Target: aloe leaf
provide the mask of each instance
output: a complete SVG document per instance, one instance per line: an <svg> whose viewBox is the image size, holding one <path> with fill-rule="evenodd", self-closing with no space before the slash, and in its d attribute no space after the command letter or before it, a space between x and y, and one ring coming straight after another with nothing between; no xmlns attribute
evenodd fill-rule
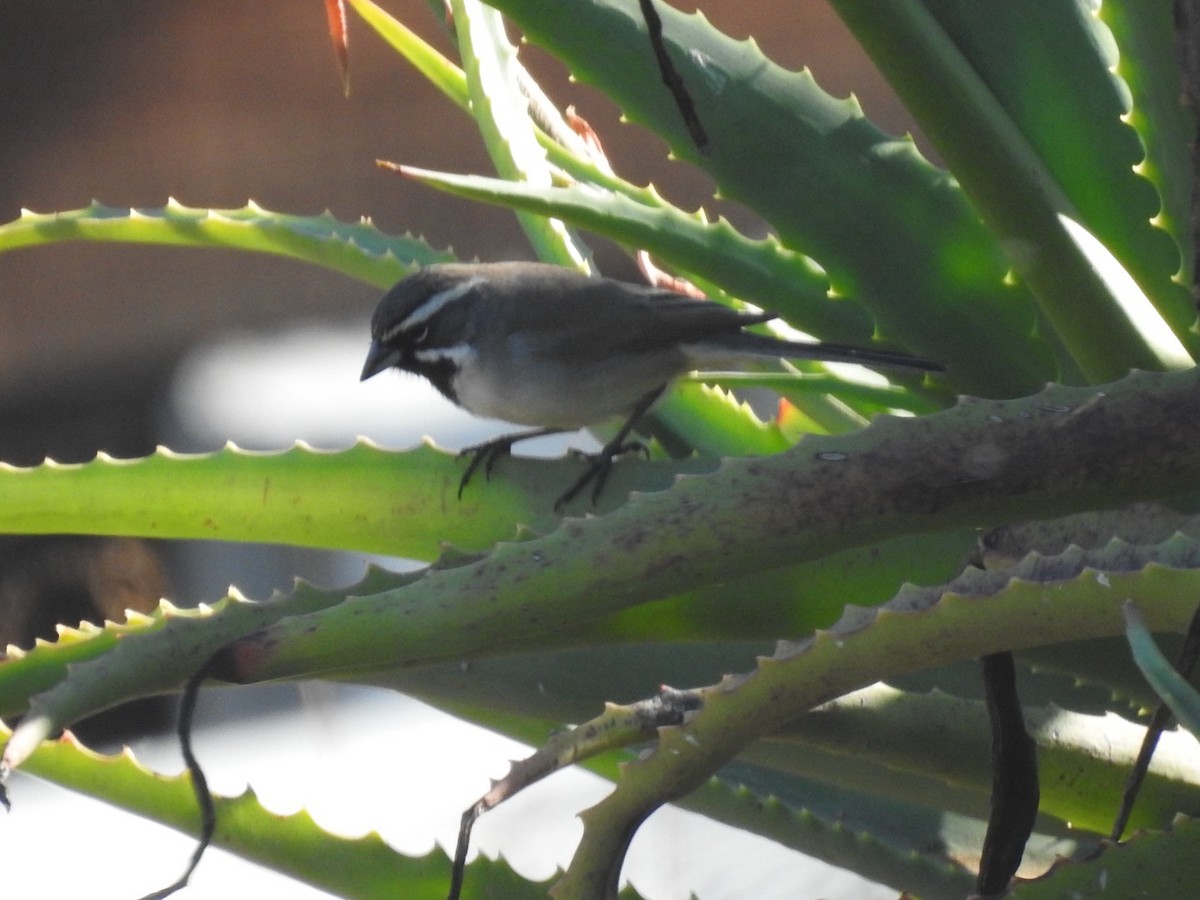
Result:
<svg viewBox="0 0 1200 900"><path fill-rule="evenodd" d="M229 650L235 641L289 615L301 615L345 599L345 591L321 591L299 583L293 593L261 603L249 602L233 591L220 603L182 610L163 600L154 616L136 616L122 624L82 633L83 653L54 653L51 644L17 656L15 687L20 690L34 677L45 686L31 697L20 723L0 756L0 777L21 764L41 741L88 714L108 707L114 702L173 691L205 667L209 660ZM371 590L392 588L411 581L415 575L393 575L380 578L369 572L363 583ZM9 662L0 667L0 683L9 691L15 686L6 678ZM18 710L22 697L9 695L3 705Z"/></svg>
<svg viewBox="0 0 1200 900"><path fill-rule="evenodd" d="M1167 135L1157 135L1156 157L1186 154L1187 139L1178 129L1185 119L1178 104L1178 72L1169 7L1165 4L1100 3L1098 14L1080 3L1017 2L989 7L969 7L940 0L928 0L927 7L982 80L1080 216L1080 220L1127 269L1182 341L1188 341L1195 314L1185 284L1174 279L1181 266L1180 244L1153 221L1163 202L1161 194L1139 171L1149 152L1132 122L1149 118L1136 102L1152 103L1158 124L1184 139L1171 148L1158 143ZM1103 19L1109 15L1121 25L1119 46ZM1185 198L1187 178L1170 186ZM937 90L927 79L926 90Z"/></svg>
<svg viewBox="0 0 1200 900"><path fill-rule="evenodd" d="M56 643L40 642L28 652L12 649L0 668L0 715L27 714L6 763L14 767L44 737L86 715L126 699L173 690L194 674L204 661L219 651L238 656L237 640L258 631L271 622L345 602L347 616L356 617L356 597L372 596L431 577L432 571L398 574L371 570L357 586L323 591L299 583L293 592L258 604L233 594L210 607L180 611L166 603L152 616L134 615L126 623L63 629ZM760 576L662 602L642 616L632 610L611 620L592 622L586 609L550 640L538 635L525 651L639 639L650 626L662 641L728 640L740 632L760 642L777 633L806 633L833 620L848 597L874 603L888 595L902 572L934 579L962 556L961 540L941 546L925 537L857 553L848 552L782 573L776 578ZM439 630L437 610L410 618L412 633L424 633L425 658L441 658L444 641L459 642L456 634ZM491 656L507 639L506 654L523 650L503 627L494 642L485 637L459 659ZM475 562L475 556L447 551L435 566L439 573ZM356 680L395 687L388 674L367 669L353 673ZM688 674L677 666L693 654L686 649L665 651L680 678ZM443 694L463 677L433 676ZM689 670L698 682L716 674L709 661L704 669ZM926 566L940 558L937 567L924 571L909 564L916 551ZM788 591L792 602L781 606L771 589ZM522 668L537 672L535 661L526 655ZM635 651L647 660L655 659L653 649ZM837 593L827 593L822 586L836 582ZM733 648L714 648L727 660ZM636 684L636 694L648 688L645 681ZM423 683L419 673L410 686Z"/></svg>
<svg viewBox="0 0 1200 900"><path fill-rule="evenodd" d="M723 769L712 779L677 804L787 845L870 879L923 898L956 900L970 894L986 829L986 821L932 808L936 794L910 804L866 794L867 786L842 788L736 761ZM1069 837L1034 832L1027 843L1022 866L1029 871L1043 871L1061 857L1077 858L1089 852L1100 842L1078 831ZM744 804L714 793L713 783L744 782ZM846 782L862 771L851 758L845 768ZM922 783L918 777L910 777L914 787Z"/></svg>
<svg viewBox="0 0 1200 900"><path fill-rule="evenodd" d="M415 265L454 260L452 253L431 249L421 238L386 236L365 219L357 223L343 223L327 213L317 216L299 216L268 211L252 203L239 209L220 210L189 208L170 200L165 207L150 209L113 208L96 203L82 209L46 214L23 211L19 218L0 227L0 252L77 240L239 249L289 257L337 271L383 288L391 285Z"/></svg>
<svg viewBox="0 0 1200 900"><path fill-rule="evenodd" d="M153 616L132 616L128 622L63 630L57 643L40 642L27 652L13 649L0 667L0 715L28 714L18 731L19 741L7 750L7 764L14 767L44 737L86 715L122 701L178 688L219 650L238 657L237 639L253 634L271 622L345 602L347 616L356 617L356 597L372 596L429 577L431 572L396 574L373 570L355 587L323 591L301 584L289 595L279 595L263 603L248 602L235 593L211 606L181 611L165 603ZM640 617L633 610L612 621L591 622L586 610L551 640L539 636L525 649L502 628L495 643L485 638L456 658L489 657L502 646L505 653L523 652L522 671L537 673L539 663L528 652L631 639L627 630L643 636L645 627L654 627L661 640L696 642L723 637L725 643L697 656L689 648L661 650L674 662L664 671L653 647L632 650L644 663L628 667L628 676L658 668L660 677L671 671L691 682L715 677L712 660L736 658L737 646L726 646L739 629L750 639L762 640L780 631L805 633L836 618L836 610L850 596L870 603L898 577L890 570L898 570L914 549L913 542L900 542L900 546L875 548L861 554L843 554L785 573L781 581L794 595L792 604L781 608L760 577L681 597ZM454 685L470 684L473 676L434 671L398 681L396 664L383 670L359 669L351 674L354 680L423 692L422 684L434 685L443 701L454 696ZM442 658L444 642L458 643L458 636L438 630L436 612L411 618L412 633L424 633L424 658ZM448 554L436 564L440 571L473 563L472 555ZM637 681L623 687L608 680L604 683L628 696L643 693L651 682ZM540 714L545 714L561 691L538 693ZM821 585L837 579L838 593L821 597ZM680 669L680 665L693 658L704 668ZM962 555L951 545L947 563ZM480 661L478 672L488 672L492 664ZM241 658L234 668L252 663L252 658ZM762 597L761 602L745 603L745 596ZM504 677L495 677L496 688L506 684ZM822 602L807 602L806 591ZM508 703L497 696L496 710ZM544 681L563 680L546 674Z"/></svg>
<svg viewBox="0 0 1200 900"><path fill-rule="evenodd" d="M347 0L362 18L380 37L398 52L444 95L463 111L468 112L470 107L470 93L465 75L462 70L406 26L370 0Z"/></svg>
<svg viewBox="0 0 1200 900"><path fill-rule="evenodd" d="M1181 817L1171 828L1161 832L1140 833L1120 844L1105 843L1101 851L1087 860L1063 860L1041 878L1015 881L1006 896L1023 900L1058 900L1063 897L1184 897L1189 895L1200 877L1200 824L1193 819Z"/></svg>
<svg viewBox="0 0 1200 900"><path fill-rule="evenodd" d="M691 95L711 141L707 155L695 151L668 91L645 89L660 80L638 4L632 0L566 0L552 4L522 0L491 0L521 27L528 38L563 59L577 79L598 86L614 100L629 120L651 128L668 142L673 156L699 165L715 179L720 195L746 204L766 219L787 248L809 255L827 272L837 295L853 298L869 310L882 337L949 364L963 390L991 396L1024 394L1055 375L1052 349L1034 338L1039 317L1027 289L1004 281L1010 264L956 184L918 155L911 141L890 139L868 122L854 101L835 100L819 89L810 74L787 72L764 57L755 44L723 36L701 16L683 14L665 4L659 5L668 51Z"/></svg>
<svg viewBox="0 0 1200 900"><path fill-rule="evenodd" d="M1194 176L1188 147L1196 130L1195 114L1181 102L1179 62L1177 58L1175 24L1170 5L1127 0L1105 0L1099 5L1098 18L1110 28L1119 52L1113 72L1126 83L1133 102L1125 118L1140 138L1146 156L1134 169L1156 187L1161 207L1150 223L1171 235L1180 249L1180 266L1175 278L1183 288L1193 283L1192 227L1188 210ZM1189 307L1175 318L1182 321L1195 312Z"/></svg>
<svg viewBox="0 0 1200 900"><path fill-rule="evenodd" d="M986 536L983 542L990 567L1016 564L1031 552L1055 556L1071 545L1098 550L1114 538L1133 544L1145 546L1164 542L1176 533L1200 537L1200 517L1159 504L1136 504L1116 511L1100 510L1050 521L1027 523L995 529ZM1071 641L1053 646L1029 649L1017 655L1037 672L1065 674L1076 686L1096 686L1109 696L1103 707L1127 714L1159 705L1160 699L1149 686L1129 653L1126 638L1122 636L1088 641ZM1044 696L1064 708L1077 709L1078 692L1068 692L1062 686ZM1030 701L1030 682L1023 678L1022 695ZM1171 644L1180 645L1182 640L1164 636Z"/></svg>
<svg viewBox="0 0 1200 900"><path fill-rule="evenodd" d="M737 761L679 801L678 806L853 871L874 881L907 886L924 897L953 899L963 896L973 881L968 868L982 841L984 823L949 814L931 815L927 809L840 789ZM410 690L460 717L537 747L563 721L579 722L601 707L594 703L583 717L559 716L553 696L562 676L573 676L572 660L558 657L558 669L535 667L532 676L552 675L536 682L516 664L485 660L481 677L467 679L483 690L444 690L441 677L426 678L421 672L395 673L401 690ZM505 672L526 683L529 695L551 694L545 720L509 713L514 695L497 690L488 680ZM577 763L612 781L631 756L631 752L612 752ZM1049 864L1057 853L1072 852L1069 842L1035 837L1032 853ZM467 676L459 666L447 667L443 673L454 682L456 671ZM628 666L629 658L616 663Z"/></svg>
<svg viewBox="0 0 1200 900"><path fill-rule="evenodd" d="M450 0L471 100L471 110L498 173L505 180L550 185L551 173L544 150L538 143L534 126L529 114L529 98L521 93L521 85L530 78L517 59L517 50L508 40L500 13L476 0ZM590 251L561 221L532 215L518 214L519 220L539 259L587 270L591 268Z"/></svg>
<svg viewBox="0 0 1200 900"><path fill-rule="evenodd" d="M1127 639L1137 665L1156 692L1168 706L1178 721L1194 735L1200 735L1200 695L1179 673L1156 645L1133 601L1126 601L1123 610L1125 617ZM1141 797L1139 793L1139 809L1141 805Z"/></svg>
<svg viewBox="0 0 1200 900"><path fill-rule="evenodd" d="M917 695L876 684L816 708L748 752L749 759L762 763L768 760L790 771L871 793L986 820L990 807L991 779L987 711L983 701L952 697L940 691ZM1080 714L1057 708L1026 706L1024 718L1036 744L1041 792L1037 830L1065 838L1082 830L1106 835L1141 746L1145 727L1112 714ZM1138 800L1136 827L1165 827L1178 810L1193 808L1200 799L1200 749L1190 737L1177 733L1165 735ZM918 737L932 733L940 736L935 743ZM844 769L837 761L848 755Z"/></svg>
<svg viewBox="0 0 1200 900"><path fill-rule="evenodd" d="M928 810L791 778L760 767L736 763L678 803L684 808L858 873L875 881L921 887L923 897L961 897L972 879L959 859L968 861L982 840L983 824L949 814L930 817ZM564 675L575 682L575 670L560 667L580 664L594 676L595 668L584 660L573 661L558 658L559 668L525 671L519 662L497 660L484 663L483 672L462 673L480 690L440 690L440 677L426 678L421 672L398 674L395 684L459 716L535 746L552 736L540 753L543 758L551 743L565 738L558 723L582 718L557 719L553 699ZM525 718L509 712L513 694L501 694L488 680L509 675L528 684L527 697L549 699L551 705L538 714L553 718ZM571 761L612 780L632 753L613 752ZM1041 841L1059 852L1069 852L1064 841ZM569 734L594 731L594 723L576 726ZM519 764L526 768L538 762L537 754ZM462 667L446 667L445 674L456 681L452 668L460 672ZM630 665L627 658L608 660L619 666ZM614 719L620 720L620 711L605 707ZM590 707L588 715L602 708L598 702ZM674 662L674 651L662 661Z"/></svg>
<svg viewBox="0 0 1200 900"><path fill-rule="evenodd" d="M476 550L512 536L513 522L523 522L538 531L549 531L559 519L553 512L554 500L579 472L581 463L566 458L554 461L513 458L500 465L490 480L478 479L457 498L463 465L454 455L427 445L403 452L387 451L364 440L345 451L318 451L301 444L288 451L256 452L230 447L209 454L180 454L164 449L142 459L117 460L101 454L94 462L66 465L50 462L28 469L0 465L0 482L7 509L0 531L21 534L72 533L268 542L433 559L445 543ZM618 466L598 509L612 509L628 489L660 490L669 486L676 473L711 469L716 462L698 459L654 464L631 458Z"/></svg>
<svg viewBox="0 0 1200 900"><path fill-rule="evenodd" d="M958 659L1065 639L1117 633L1123 628L1120 611L1124 598L1133 597L1146 612L1148 625L1159 630L1183 630L1192 617L1194 589L1182 585L1195 579L1195 565L1200 556L1196 540L1180 535L1154 548L1130 548L1118 542L1092 554L1072 547L1058 559L1045 560L1035 555L1013 570L990 572L971 570L944 588L907 589L881 608L869 611L850 609L839 623L807 640L782 647L748 676L728 678L700 692L704 705L682 726L660 730L655 751L626 766L613 794L584 814L585 835L572 865L556 889L569 893L606 880L619 868L626 848L620 836L661 804L688 792L753 741L774 731L821 702L876 680L951 658ZM1108 748L1099 728L1101 755Z"/></svg>
<svg viewBox="0 0 1200 900"><path fill-rule="evenodd" d="M679 806L789 847L879 883L904 886L915 896L937 900L956 900L969 894L975 878L965 862L983 838L981 824L968 822L950 814L932 818L926 810L849 792L832 790L811 782L797 785L794 790L776 790L784 779L773 773L762 774L760 768L735 762L680 801Z"/></svg>
<svg viewBox="0 0 1200 900"><path fill-rule="evenodd" d="M746 404L727 392L704 385L686 384L679 386L654 409L655 419L665 427L687 435L688 444L704 456L720 456L736 454L759 455L779 452L787 448L790 443L775 424L762 422Z"/></svg>
<svg viewBox="0 0 1200 900"><path fill-rule="evenodd" d="M764 570L622 611L594 622L585 630L589 641L644 641L646 635L673 641L715 641L768 640L805 634L836 621L846 603L872 607L890 598L901 583L933 584L948 580L961 570L962 561L975 546L975 531L968 528L940 532L910 535L857 547L848 547L803 563ZM559 633L564 647L576 644L569 629Z"/></svg>
<svg viewBox="0 0 1200 900"><path fill-rule="evenodd" d="M1107 380L1135 367L1156 369L1188 367L1193 362L1180 339L1194 316L1178 316L1180 291L1170 280L1178 268L1178 252L1166 235L1148 225L1158 207L1151 186L1131 171L1142 156L1134 133L1120 122L1114 87L1073 4L1035 4L1052 21L1041 27L1029 27L1030 4L976 10L976 17L1011 21L1009 41L999 41L977 21L962 26L961 34L988 34L986 52L975 45L961 46L956 17L939 5L903 0L867 14L862 6L838 1L835 7L922 125L993 231L1001 236L1016 270L1030 287L1046 315L1089 380ZM1086 109L1085 119L1096 119L1107 143L1125 147L1103 157L1085 133L1076 145L1058 150L1026 121L1042 114L1043 91L1033 103L1023 95L1029 85L1064 84L1069 80L1050 71L1031 76L1024 66L1029 53L1049 67L1063 55L1077 90L1060 105ZM1157 262L1136 271L1156 286L1177 331L1168 328L1146 294L1112 253L1123 248L1125 264L1148 255ZM1073 102L1076 94L1103 97L1103 87L1109 87L1109 119L1087 102ZM1125 193L1108 206L1104 200L1114 168ZM1096 156L1108 163L1104 175L1077 162ZM1016 36L1032 45L1027 52L1011 52ZM1140 240L1132 247L1128 228L1117 234L1127 222L1137 229ZM1078 78L1080 70L1097 72L1100 80ZM1060 55L1059 41L1068 40L1072 49ZM1061 182L1078 171L1082 183ZM1003 55L1004 71L994 75L989 63L999 67ZM1069 18L1066 23L1053 18L1050 9ZM1104 190L1095 190L1095 178L1103 178ZM1105 240L1126 242L1109 248Z"/></svg>
<svg viewBox="0 0 1200 900"><path fill-rule="evenodd" d="M924 806L985 822L988 816L991 782L987 711L982 700L951 696L941 690L913 694L879 684L854 692L799 716L765 739L742 748L738 758L768 771L812 780L902 804ZM655 644L590 648L475 661L465 672L453 666L378 674L371 682L399 689L492 728L494 715L535 717L553 722L583 722L596 714L608 700L653 696L661 683L679 686L712 682L723 672L739 671L757 645ZM1034 705L1025 714L1037 745L1043 787L1039 831L1062 838L1079 835L1079 829L1105 834L1141 745L1143 727L1108 713L1090 714ZM1136 827L1163 827L1177 810L1200 802L1199 753L1190 737L1166 735L1138 804ZM940 735L933 744L925 738L930 733ZM887 829L872 830L882 839Z"/></svg>
<svg viewBox="0 0 1200 900"><path fill-rule="evenodd" d="M422 75L465 113L470 114L471 104L467 78L463 70L395 18L369 0L349 0L355 9L386 43L399 53ZM558 129L553 137L546 133L539 123L533 132L547 154L550 163L571 177L621 192L636 194L639 190L588 158L588 154L578 152L578 140ZM531 79L523 83L525 87L536 87ZM527 77L528 73L521 69L521 78ZM442 9L434 15L445 14Z"/></svg>
<svg viewBox="0 0 1200 900"><path fill-rule="evenodd" d="M789 451L771 456L725 460L715 473L680 479L671 491L640 495L609 515L582 521L567 519L560 529L535 541L502 547L471 569L438 574L417 592L399 591L362 599L356 619L332 611L268 629L263 639L271 649L237 677L274 677L341 667L350 647L359 668L391 664L421 651L399 610L445 608L442 629L460 636L443 649L453 653L467 650L481 627L495 640L557 630L579 614L597 618L715 580L725 580L914 532L945 529L996 519L1038 518L1186 490L1200 483L1200 462L1192 451L1194 429L1200 428L1194 371L1160 375L1140 373L1101 389L1056 387L1021 401L976 401L918 419L880 418L855 434L807 437ZM365 611L379 608L379 619Z"/></svg>
<svg viewBox="0 0 1200 900"><path fill-rule="evenodd" d="M331 40L337 60L343 88L343 93L348 97L350 89L349 68L349 47L345 7L342 0L326 0L326 10Z"/></svg>
<svg viewBox="0 0 1200 900"><path fill-rule="evenodd" d="M31 649L9 647L0 665L0 716L7 717L26 713L32 697L42 697L74 672L83 691L99 691L93 698L92 712L122 700L177 688L199 667L194 657L209 655L229 641L232 634L249 632L276 618L301 613L344 600L354 590L368 594L409 582L416 574L397 574L370 568L356 586L338 590L322 590L299 581L288 595L278 594L261 603L244 599L234 591L216 603L193 609L179 609L165 600L152 614L131 613L125 622L100 625L84 622L77 629L60 626L57 641L38 640ZM96 669L103 671L112 660L100 659L112 654L131 661L124 669L139 669L127 682L134 686L128 694L113 683L89 683L90 674ZM162 670L153 655L172 656L171 650L153 651L155 645L176 646L175 658ZM54 727L64 727L72 722L57 718ZM189 635L186 640L177 637L181 633ZM143 661L141 648L148 650ZM88 666L98 660L94 670Z"/></svg>
<svg viewBox="0 0 1200 900"><path fill-rule="evenodd" d="M771 373L707 372L700 375L692 376L690 380L733 390L756 388L769 389L793 400L801 397L833 395L858 407L865 407L875 413L902 410L917 414L927 414L942 408L940 404L899 385L880 385L851 382L832 375L813 373Z"/></svg>
<svg viewBox="0 0 1200 900"><path fill-rule="evenodd" d="M393 898L401 885L405 898L444 898L450 877L450 859L439 849L421 857L408 857L391 848L374 832L359 838L346 838L329 833L316 824L306 810L283 816L265 809L251 790L236 797L214 797L218 823L214 845L314 886L350 898ZM198 835L199 813L189 776L164 776L145 769L128 750L116 756L101 756L78 744L69 734L42 746L26 765L27 772L189 834ZM464 898L505 897L545 897L546 885L520 878L505 862L480 858L468 866ZM140 868L129 865L121 885L114 884L110 873L107 884L134 893L155 885L134 885ZM632 889L624 890L621 897L636 898ZM0 739L8 734L0 724Z"/></svg>
<svg viewBox="0 0 1200 900"><path fill-rule="evenodd" d="M646 249L660 262L713 279L740 299L780 313L800 329L826 339L862 343L871 339L871 320L856 303L828 298L828 278L805 257L785 248L772 238L755 241L740 234L724 219L709 223L702 213L689 214L669 204L649 187L635 197L583 184L566 187L539 186L477 176L442 173L404 166L404 173L453 194L563 218L580 227L635 248Z"/></svg>

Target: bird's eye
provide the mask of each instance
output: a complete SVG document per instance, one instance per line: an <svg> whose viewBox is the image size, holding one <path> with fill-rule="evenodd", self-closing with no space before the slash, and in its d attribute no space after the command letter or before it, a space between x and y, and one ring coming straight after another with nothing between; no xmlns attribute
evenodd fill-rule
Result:
<svg viewBox="0 0 1200 900"><path fill-rule="evenodd" d="M411 335L411 342L414 344L423 344L429 334L429 326L422 326Z"/></svg>

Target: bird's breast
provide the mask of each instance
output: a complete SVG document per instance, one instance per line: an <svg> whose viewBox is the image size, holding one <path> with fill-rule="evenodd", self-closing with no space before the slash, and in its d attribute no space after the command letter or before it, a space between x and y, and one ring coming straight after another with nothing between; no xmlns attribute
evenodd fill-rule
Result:
<svg viewBox="0 0 1200 900"><path fill-rule="evenodd" d="M582 427L615 414L616 410L595 410L592 403L583 402L551 375L540 377L529 372L497 371L473 363L461 366L453 380L453 389L460 405L473 414L529 426L573 429Z"/></svg>
<svg viewBox="0 0 1200 900"><path fill-rule="evenodd" d="M512 338L501 346L495 345L461 360L453 379L453 389L459 405L477 415L535 427L575 429L628 414L647 393L662 386L678 374L679 362L660 354L589 358L583 353L568 358L543 352L539 343Z"/></svg>

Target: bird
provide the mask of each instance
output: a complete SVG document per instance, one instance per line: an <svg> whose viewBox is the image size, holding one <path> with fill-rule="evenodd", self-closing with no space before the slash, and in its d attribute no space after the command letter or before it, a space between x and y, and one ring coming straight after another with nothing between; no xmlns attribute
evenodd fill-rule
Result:
<svg viewBox="0 0 1200 900"><path fill-rule="evenodd" d="M592 484L591 502L596 503L615 458L644 446L628 438L633 429L674 380L692 370L744 367L767 358L811 359L928 372L944 371L943 364L894 351L838 344L784 340L743 330L777 317L773 312L742 312L706 299L696 299L670 290L589 275L559 265L522 261L481 263L436 263L416 268L385 293L371 319L371 343L359 378L364 381L390 368L424 376L446 399L473 414L533 428L462 449L471 459L459 483L458 498L481 465L488 477L495 463L519 441L581 428L623 416L623 425L597 454L586 454L590 466L555 502L556 512Z"/></svg>

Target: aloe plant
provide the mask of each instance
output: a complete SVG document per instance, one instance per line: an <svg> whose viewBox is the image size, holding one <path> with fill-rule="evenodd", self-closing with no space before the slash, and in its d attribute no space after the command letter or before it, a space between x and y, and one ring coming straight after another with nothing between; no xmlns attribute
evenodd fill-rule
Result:
<svg viewBox="0 0 1200 900"><path fill-rule="evenodd" d="M726 388L752 384L778 390L780 412L765 420L704 379L681 384L654 410L657 421L694 454L621 461L596 509L552 502L578 470L572 459L506 461L486 487L452 502L461 468L436 447L193 455L0 470L1 530L260 541L405 556L430 566L404 575L374 571L344 591L303 586L262 603L231 594L199 610L173 608L101 626L64 627L59 640L13 652L0 664L0 716L22 716L5 749L4 768L21 767L192 833L199 826L187 778L156 777L129 758L99 758L72 740L51 738L82 715L137 696L176 691L209 659L223 682L325 677L387 685L532 743L563 723L592 724L558 735L505 784L511 787L577 760L615 780L612 795L584 815L585 834L570 866L551 888L560 897L607 896L635 827L660 804L677 803L927 898L969 892L989 805L986 711L965 684L977 656L1014 650L1037 748L1043 799L1016 896L1084 895L1133 881L1155 897L1195 886L1200 750L1186 731L1167 735L1130 825L1141 830L1122 845L1102 845L1138 747L1137 707L1158 702L1124 643L1127 615L1139 665L1162 668L1148 647L1144 627L1161 632L1185 630L1200 593L1200 520L1151 502L1193 497L1200 484L1189 138L1196 126L1180 105L1168 3L1104 0L1094 12L1074 0L955 5L941 0L832 4L914 113L949 169L930 164L910 141L881 133L852 101L827 96L811 73L785 71L756 48L661 3L663 39L709 139L704 153L694 143L674 99L662 85L639 4L632 0L453 0L459 62L448 61L370 0L349 5L473 121L499 175L400 170L437 188L516 210L539 257L588 268L582 231L635 248L718 297L775 310L791 326L826 340L866 342L873 335L949 365L926 381L869 382L821 368L714 380ZM383 235L366 224L243 209L193 210L171 203L155 211L95 207L25 216L0 228L0 252L71 240L165 243L284 254L384 287L412 268L450 255L411 238ZM722 195L747 205L772 231L760 241L629 182L530 99L530 82L500 15L658 134L680 164L702 168ZM439 851L420 859L325 834L306 816L267 815L251 794L217 800L217 844L347 896L444 896L451 860ZM669 722L640 714L648 707L604 705L645 687L634 671L690 690L687 707ZM463 895L544 895L501 863L472 862ZM559 686L552 700L523 687L539 672Z"/></svg>

